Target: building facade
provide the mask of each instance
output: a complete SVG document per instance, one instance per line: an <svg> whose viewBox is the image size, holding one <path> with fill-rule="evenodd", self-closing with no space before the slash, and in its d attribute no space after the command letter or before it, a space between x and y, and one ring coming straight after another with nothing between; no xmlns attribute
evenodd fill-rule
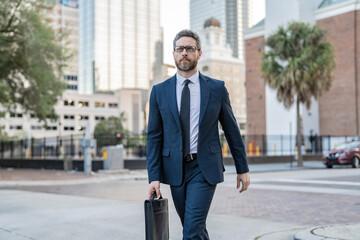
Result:
<svg viewBox="0 0 360 240"><path fill-rule="evenodd" d="M247 107L247 126L249 134L280 135L296 135L296 105L288 110L284 108L282 103L277 102L276 91L266 86L261 76L260 66L266 38L277 30L280 25L286 25L292 21L300 21L315 24L326 32L325 38L334 46L336 67L333 73L333 81L330 90L324 93L318 100L312 99L311 109L307 110L305 106L300 107L302 121L301 126L303 135L344 136L359 136L359 89L359 85L360 33L360 19L359 15L360 1L356 0L342 0L298 1L278 0L270 2L266 0L266 19L252 28L245 31L245 45ZM336 143L335 138L332 144Z"/></svg>
<svg viewBox="0 0 360 240"><path fill-rule="evenodd" d="M162 59L162 52L156 51L157 45L162 42L162 34L160 26L160 0L142 0L138 1L126 0L111 0L107 1L93 0L80 0L79 25L79 92L89 94L100 91L114 91L122 89L149 89L150 80L154 77L154 68L158 58Z"/></svg>
<svg viewBox="0 0 360 240"><path fill-rule="evenodd" d="M213 17L220 22L221 28L224 33L222 38L225 48L226 44L230 44L233 52L233 56L237 58L243 59L244 54L243 47L243 19L242 14L243 4L243 0L210 0L212 1L204 0L190 0L190 29L198 33L203 32L203 26L205 21L211 17Z"/></svg>
<svg viewBox="0 0 360 240"><path fill-rule="evenodd" d="M246 14L244 14L244 22L245 28L251 28L261 21L264 18L265 14L265 0L243 0L244 4L244 9L246 12Z"/></svg>
<svg viewBox="0 0 360 240"><path fill-rule="evenodd" d="M323 1L315 13L316 25L326 31L326 39L334 46L336 67L333 73L333 82L329 91L322 94L319 100L319 132L323 135L333 135L337 136L346 135L351 136L355 135L359 136L360 114L359 112L360 104L359 94L360 86L360 1L348 0L344 1Z"/></svg>
<svg viewBox="0 0 360 240"><path fill-rule="evenodd" d="M55 106L55 110L59 117L58 121L49 122L47 128L32 115L24 113L20 107L13 113L6 113L4 117L0 119L0 123L3 127L3 131L7 133L10 136L26 137L31 136L37 138L75 135L85 133L86 126L90 126L90 132L93 133L95 127L98 122L112 116L119 117L121 112L120 107L120 96L113 94L80 94L73 91L65 91Z"/></svg>
<svg viewBox="0 0 360 240"><path fill-rule="evenodd" d="M219 21L213 18L206 20L203 30L200 35L202 40L202 55L199 61L198 66L199 70L204 74L216 79L219 79L224 81L230 96L230 100L234 115L236 119L242 134L246 134L246 102L245 81L244 62L240 59L234 57L230 45L222 43L222 31Z"/></svg>
<svg viewBox="0 0 360 240"><path fill-rule="evenodd" d="M72 90L76 91L78 87L78 46L79 37L78 32L79 28L78 27L79 23L78 21L79 5L78 0L60 0L52 9L47 11L47 16L51 21L51 25L55 31L59 32L63 32L66 34L66 38L60 40L62 45L68 49L68 54L71 54L73 56L68 60L67 65L63 70L63 79L67 84L68 90Z"/></svg>
<svg viewBox="0 0 360 240"><path fill-rule="evenodd" d="M128 120L128 130L135 134L141 133L145 129L144 120L144 113L148 97L147 93L158 69L161 68L163 58L162 43L162 30L160 26L160 0L142 0L138 1L126 0L111 0L107 1L93 0L80 0L79 21L79 93L84 94L88 94L106 92L112 91L130 98L120 96L123 100L120 104L120 109L123 109ZM134 112L136 108L138 112Z"/></svg>

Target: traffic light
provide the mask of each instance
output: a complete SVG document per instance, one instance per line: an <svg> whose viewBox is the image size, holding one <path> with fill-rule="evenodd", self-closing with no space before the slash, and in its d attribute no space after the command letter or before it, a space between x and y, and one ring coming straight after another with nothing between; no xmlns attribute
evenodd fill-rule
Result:
<svg viewBox="0 0 360 240"><path fill-rule="evenodd" d="M116 139L116 143L118 144L121 143L121 139L122 135L120 132L116 132L115 135Z"/></svg>

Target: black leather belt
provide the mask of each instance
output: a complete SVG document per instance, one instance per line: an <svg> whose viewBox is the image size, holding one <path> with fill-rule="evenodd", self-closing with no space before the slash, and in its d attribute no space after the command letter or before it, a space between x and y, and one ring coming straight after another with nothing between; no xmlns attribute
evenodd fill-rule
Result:
<svg viewBox="0 0 360 240"><path fill-rule="evenodd" d="M195 153L191 154L189 154L186 156L184 158L185 161L192 161L196 159L197 158L197 154Z"/></svg>

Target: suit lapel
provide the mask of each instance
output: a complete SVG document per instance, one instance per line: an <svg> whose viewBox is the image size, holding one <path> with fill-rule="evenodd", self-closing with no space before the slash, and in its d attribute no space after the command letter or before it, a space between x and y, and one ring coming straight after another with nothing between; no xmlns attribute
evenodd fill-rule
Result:
<svg viewBox="0 0 360 240"><path fill-rule="evenodd" d="M176 122L179 128L181 129L181 128L178 109L177 105L176 90L176 75L175 75L168 81L167 92L167 97L169 104L169 106Z"/></svg>
<svg viewBox="0 0 360 240"><path fill-rule="evenodd" d="M202 75L201 73L199 74L200 88L201 99L200 104L200 109L199 126L200 126L205 112L207 107L209 97L210 93L210 89L208 79Z"/></svg>

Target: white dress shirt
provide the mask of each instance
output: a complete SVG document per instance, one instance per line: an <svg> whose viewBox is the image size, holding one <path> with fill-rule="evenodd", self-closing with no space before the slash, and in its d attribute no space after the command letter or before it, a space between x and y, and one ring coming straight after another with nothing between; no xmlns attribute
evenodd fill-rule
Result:
<svg viewBox="0 0 360 240"><path fill-rule="evenodd" d="M177 83L176 88L177 106L180 115L181 100L182 92L184 85L184 80L188 79L191 81L188 86L190 91L190 153L197 153L198 135L199 129L200 105L200 90L199 71L198 71L189 78L184 78L184 77L177 73L176 74Z"/></svg>

